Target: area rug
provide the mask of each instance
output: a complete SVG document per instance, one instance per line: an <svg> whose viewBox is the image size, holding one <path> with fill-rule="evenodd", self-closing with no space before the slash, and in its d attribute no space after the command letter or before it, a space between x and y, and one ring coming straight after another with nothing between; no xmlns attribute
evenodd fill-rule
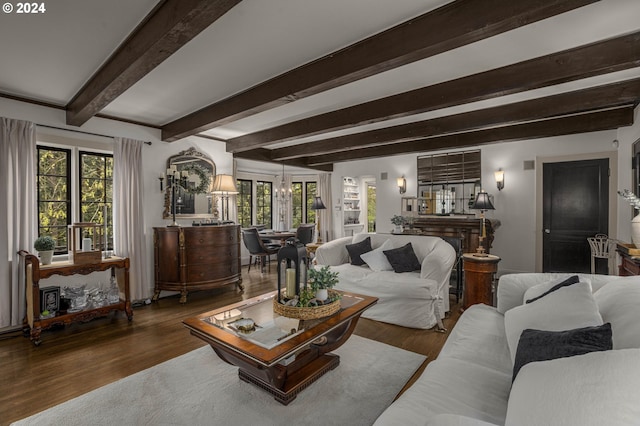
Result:
<svg viewBox="0 0 640 426"><path fill-rule="evenodd" d="M393 399L424 360L425 356L353 335L345 344L334 352L341 357L340 365L323 376L303 391L286 407L264 391L239 379L237 368L221 361L208 345L100 388L17 422L12 425L259 425L371 425Z"/></svg>

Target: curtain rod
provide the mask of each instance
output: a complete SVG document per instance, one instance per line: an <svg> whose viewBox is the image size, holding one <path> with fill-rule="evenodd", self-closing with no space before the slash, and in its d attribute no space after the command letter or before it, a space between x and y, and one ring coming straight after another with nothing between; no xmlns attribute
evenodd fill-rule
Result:
<svg viewBox="0 0 640 426"><path fill-rule="evenodd" d="M112 139L116 137L113 136L106 135L95 133L79 130L64 128L49 125L41 124L36 123L36 126L49 128L54 129L79 133L89 135L101 137L110 138ZM143 141L143 143L148 145L152 145L152 141Z"/></svg>

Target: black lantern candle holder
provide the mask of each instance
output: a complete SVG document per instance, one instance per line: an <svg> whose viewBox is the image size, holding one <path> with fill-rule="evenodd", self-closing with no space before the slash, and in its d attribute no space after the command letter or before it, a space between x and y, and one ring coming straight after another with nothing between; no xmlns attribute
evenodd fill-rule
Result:
<svg viewBox="0 0 640 426"><path fill-rule="evenodd" d="M307 278L307 266L308 260L306 247L297 240L290 240L279 250L277 255L278 265L278 302L283 303L282 287L284 285L287 291L286 298L291 299L300 295L300 286L302 282L306 288ZM289 293L295 288L295 295ZM294 270L295 274L287 271ZM293 284L290 280L294 280Z"/></svg>

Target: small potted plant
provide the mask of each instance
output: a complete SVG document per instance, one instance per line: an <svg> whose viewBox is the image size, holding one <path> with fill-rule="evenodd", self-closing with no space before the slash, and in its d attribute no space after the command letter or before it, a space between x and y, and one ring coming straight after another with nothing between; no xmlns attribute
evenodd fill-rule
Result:
<svg viewBox="0 0 640 426"><path fill-rule="evenodd" d="M406 222L404 217L399 215L394 215L391 219L391 223L395 226L394 231L394 233L398 234L403 232L403 226Z"/></svg>
<svg viewBox="0 0 640 426"><path fill-rule="evenodd" d="M47 265L51 263L55 247L55 241L52 237L48 236L40 236L35 240L34 244L34 248L38 251L41 261L43 265Z"/></svg>
<svg viewBox="0 0 640 426"><path fill-rule="evenodd" d="M313 268L309 270L309 277L308 281L312 290L315 292L315 297L319 300L324 301L329 299L328 290L334 287L338 282L338 272L334 272L330 271L329 266L324 266L319 269Z"/></svg>

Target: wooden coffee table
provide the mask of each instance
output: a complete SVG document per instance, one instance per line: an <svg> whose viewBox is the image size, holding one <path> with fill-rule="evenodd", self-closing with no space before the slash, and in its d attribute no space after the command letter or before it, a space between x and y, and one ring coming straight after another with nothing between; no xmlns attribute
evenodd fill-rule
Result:
<svg viewBox="0 0 640 426"><path fill-rule="evenodd" d="M273 300L276 295L276 291L186 319L183 323L193 335L207 342L221 359L233 365L238 366L240 379L254 384L272 394L276 400L286 405L296 398L297 394L327 372L337 367L340 361L338 355L329 353L341 346L351 335L362 313L377 302L378 298L348 293L344 293L339 311L331 316L319 319L300 321L279 316L273 312ZM237 328L238 320L251 318L257 326L246 334Z"/></svg>

